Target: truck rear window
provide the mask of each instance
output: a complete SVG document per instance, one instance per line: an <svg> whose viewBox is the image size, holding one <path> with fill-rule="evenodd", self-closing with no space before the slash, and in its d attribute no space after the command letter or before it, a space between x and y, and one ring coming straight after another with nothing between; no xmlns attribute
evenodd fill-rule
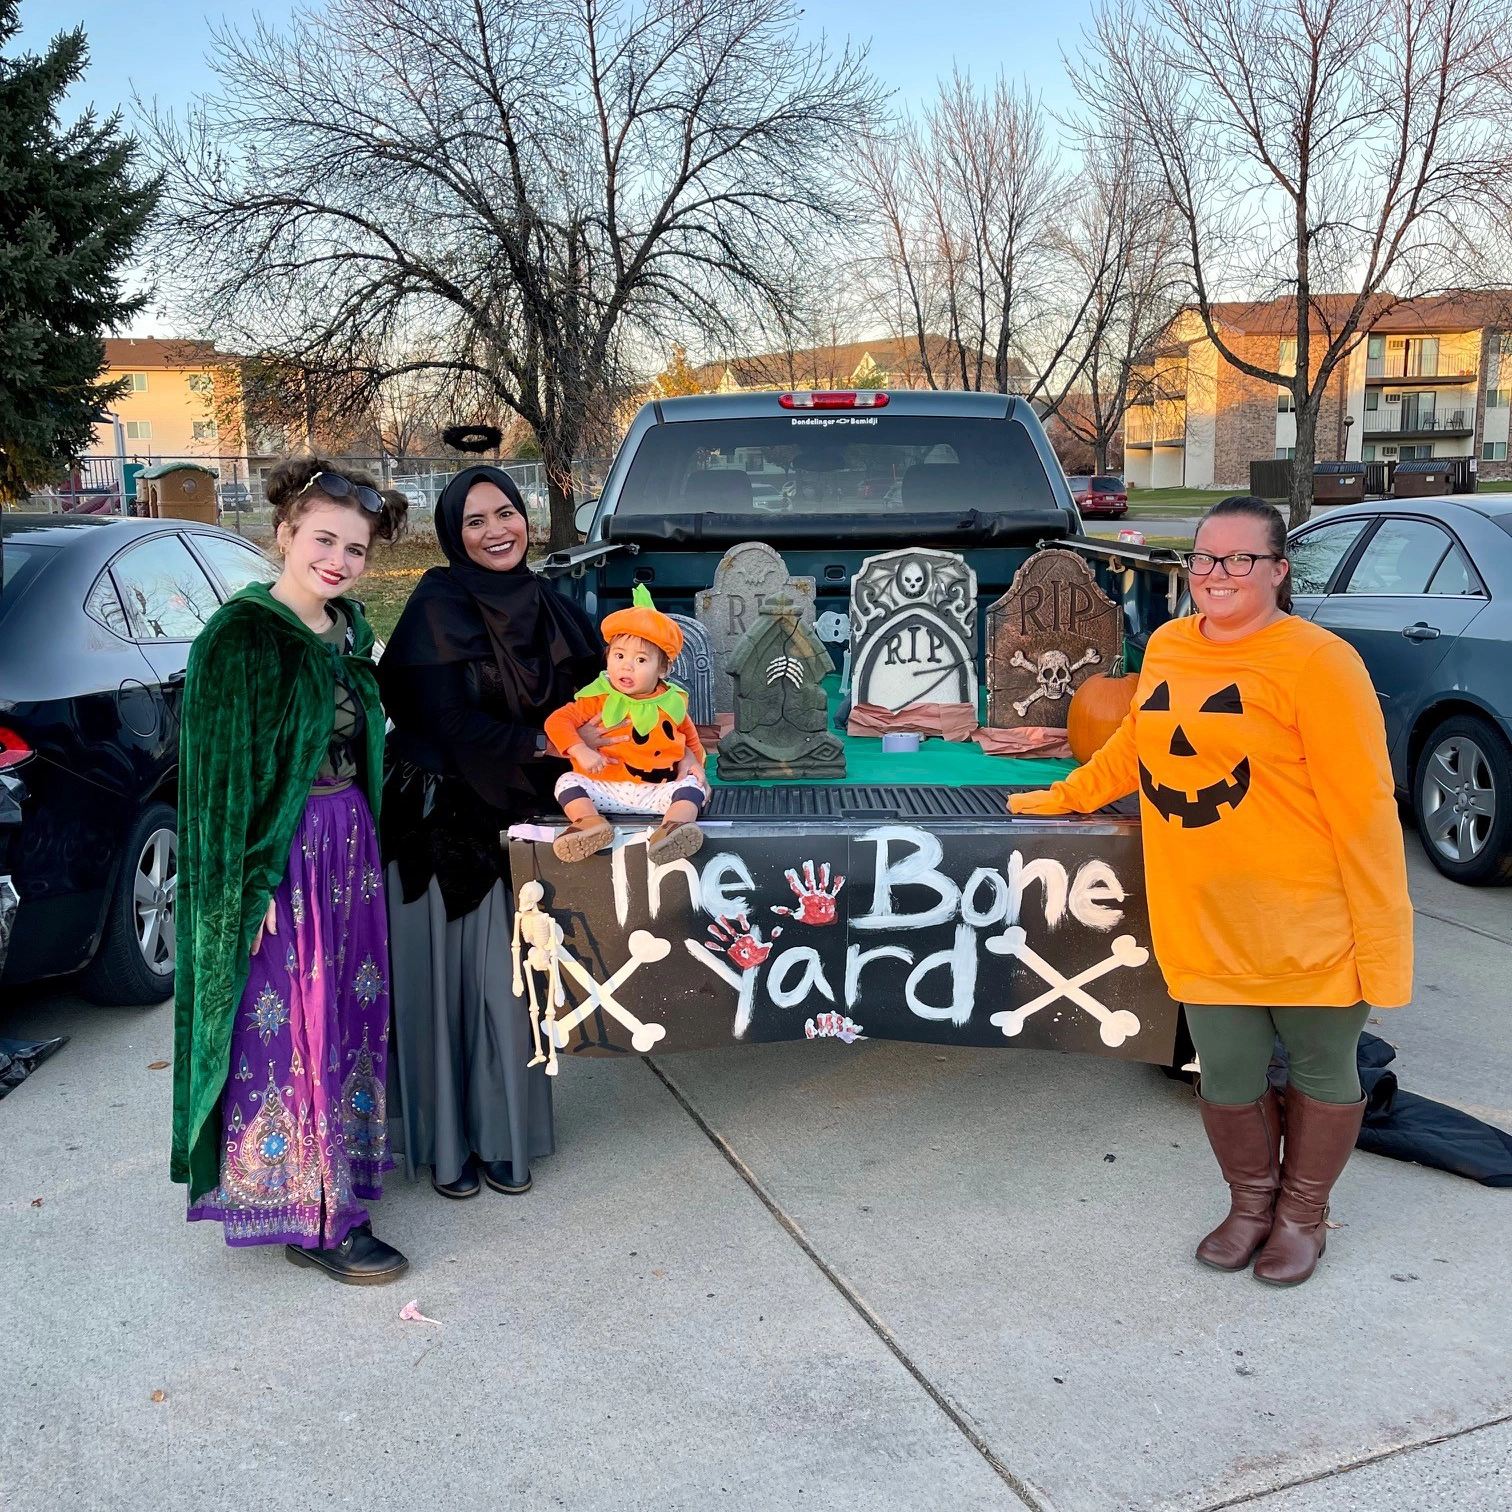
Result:
<svg viewBox="0 0 1512 1512"><path fill-rule="evenodd" d="M1058 508L1048 477L1027 431L1014 421L974 417L836 414L802 414L665 423L648 431L637 449L615 507L616 518L703 514L825 518L837 515L1037 513Z"/></svg>

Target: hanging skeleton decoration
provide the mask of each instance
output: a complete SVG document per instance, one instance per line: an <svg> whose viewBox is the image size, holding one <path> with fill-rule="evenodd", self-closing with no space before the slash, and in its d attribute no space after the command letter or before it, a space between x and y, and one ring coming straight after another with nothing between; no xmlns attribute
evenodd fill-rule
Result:
<svg viewBox="0 0 1512 1512"><path fill-rule="evenodd" d="M545 892L539 880L525 882L519 891L512 935L513 989L516 996L527 993L535 1054L527 1065L534 1066L545 1060L540 1036L540 1013L535 978L538 972L546 978L548 1037L551 1053L546 1074L556 1075L556 1045L551 1033L557 1008L565 1004L560 975L560 955L564 936L560 925L540 907ZM522 941L525 948L522 979Z"/></svg>
<svg viewBox="0 0 1512 1512"><path fill-rule="evenodd" d="M1019 716L1024 716L1028 708L1042 699L1059 700L1070 693L1074 673L1087 666L1101 664L1101 655L1091 647L1074 664L1065 653L1057 650L1041 651L1036 661L1031 661L1020 651L1015 651L1010 661L1010 665L1034 672L1038 686L1025 699L1013 701L1013 707Z"/></svg>

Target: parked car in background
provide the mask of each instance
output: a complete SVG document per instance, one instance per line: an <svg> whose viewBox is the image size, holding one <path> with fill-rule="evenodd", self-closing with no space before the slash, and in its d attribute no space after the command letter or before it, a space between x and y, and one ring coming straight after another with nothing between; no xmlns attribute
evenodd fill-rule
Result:
<svg viewBox="0 0 1512 1512"><path fill-rule="evenodd" d="M1128 512L1128 497L1124 479L1109 475L1078 475L1067 477L1067 483L1073 498L1083 517L1123 518Z"/></svg>
<svg viewBox="0 0 1512 1512"><path fill-rule="evenodd" d="M1512 495L1487 494L1374 501L1341 507L1291 533L1289 545L1296 610L1351 642L1362 655L1381 700L1396 785L1408 798L1428 856L1443 874L1459 882L1483 884L1512 880Z"/></svg>
<svg viewBox="0 0 1512 1512"><path fill-rule="evenodd" d="M7 984L84 970L83 991L101 1003L142 1005L172 994L177 866L178 707L191 641L222 602L250 580L274 581L278 568L249 542L216 527L187 521L0 514L0 898L17 897L7 947L0 917L0 981Z"/></svg>

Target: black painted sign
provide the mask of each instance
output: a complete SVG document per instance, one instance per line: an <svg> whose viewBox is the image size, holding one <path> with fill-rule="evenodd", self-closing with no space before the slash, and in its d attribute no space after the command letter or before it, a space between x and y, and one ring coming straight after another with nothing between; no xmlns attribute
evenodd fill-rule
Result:
<svg viewBox="0 0 1512 1512"><path fill-rule="evenodd" d="M729 1043L816 1038L882 1038L947 1044L1040 1048L1170 1063L1178 1011L1152 958L1138 824L1106 821L1062 822L1004 820L1000 828L909 823L787 825L757 821L705 822L706 844L693 859L657 866L646 857L646 829L621 823L613 850L572 866L555 859L546 830L516 829L509 845L515 892L532 879L543 884L542 906L563 930L562 950L576 967L563 972L565 1055L707 1048Z"/></svg>

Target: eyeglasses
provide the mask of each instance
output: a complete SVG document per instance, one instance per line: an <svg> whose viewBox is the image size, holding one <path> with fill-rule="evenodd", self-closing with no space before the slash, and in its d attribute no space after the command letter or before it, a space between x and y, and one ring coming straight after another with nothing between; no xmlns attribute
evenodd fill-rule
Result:
<svg viewBox="0 0 1512 1512"><path fill-rule="evenodd" d="M322 471L313 476L300 492L300 497L312 492L319 492L334 500L343 500L351 496L367 512L376 514L381 512L384 506L383 498L377 490L367 485L357 485L338 473L327 471Z"/></svg>
<svg viewBox="0 0 1512 1512"><path fill-rule="evenodd" d="M1207 577L1221 563L1227 576L1234 578L1249 577L1255 563L1261 560L1278 561L1284 559L1275 554L1233 553L1223 556L1217 556L1201 552L1182 553L1182 559L1189 573L1197 577Z"/></svg>

